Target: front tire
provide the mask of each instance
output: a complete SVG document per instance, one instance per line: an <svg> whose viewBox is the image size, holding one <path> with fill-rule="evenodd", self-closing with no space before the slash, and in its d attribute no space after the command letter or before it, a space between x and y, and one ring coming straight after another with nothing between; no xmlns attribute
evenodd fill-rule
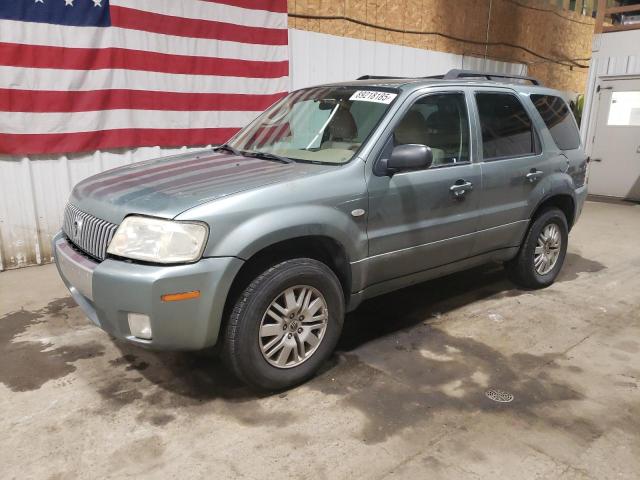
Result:
<svg viewBox="0 0 640 480"><path fill-rule="evenodd" d="M561 270L566 253L568 241L568 224L564 214L559 208L551 208L539 214L533 221L516 257L505 265L510 279L518 285L525 288L538 289L546 287L553 283Z"/></svg>
<svg viewBox="0 0 640 480"><path fill-rule="evenodd" d="M275 391L294 386L310 378L331 355L338 341L342 329L344 314L344 297L340 283L333 271L321 262L306 257L282 262L268 269L253 280L239 296L227 322L222 349L222 359L237 377L255 389Z"/></svg>

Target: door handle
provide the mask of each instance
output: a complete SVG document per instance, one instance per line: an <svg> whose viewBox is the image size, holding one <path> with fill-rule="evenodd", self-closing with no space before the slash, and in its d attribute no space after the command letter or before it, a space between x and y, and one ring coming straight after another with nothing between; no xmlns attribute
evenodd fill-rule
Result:
<svg viewBox="0 0 640 480"><path fill-rule="evenodd" d="M601 163L602 161L602 159L598 158L591 158L590 161L592 162L596 162Z"/></svg>
<svg viewBox="0 0 640 480"><path fill-rule="evenodd" d="M531 183L533 183L541 178L544 174L544 172L539 170L533 169L528 173L525 175L526 179Z"/></svg>
<svg viewBox="0 0 640 480"><path fill-rule="evenodd" d="M449 190L455 198L460 199L464 196L467 191L471 191L473 188L473 183L463 180L458 180L455 184L451 186Z"/></svg>

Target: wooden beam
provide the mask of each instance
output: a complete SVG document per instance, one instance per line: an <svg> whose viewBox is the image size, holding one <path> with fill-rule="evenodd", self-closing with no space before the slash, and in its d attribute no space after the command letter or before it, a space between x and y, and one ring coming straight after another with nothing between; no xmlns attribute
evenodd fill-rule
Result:
<svg viewBox="0 0 640 480"><path fill-rule="evenodd" d="M620 31L624 31L640 29L640 23L636 23L638 24L621 24L609 26L604 26L602 32L603 30L603 33Z"/></svg>
<svg viewBox="0 0 640 480"><path fill-rule="evenodd" d="M640 4L636 4L634 5L630 5L606 8L605 13L607 15L620 13L635 12L639 12L640 14Z"/></svg>
<svg viewBox="0 0 640 480"><path fill-rule="evenodd" d="M603 32L603 25L605 17L606 5L606 0L598 0L597 13L596 18L595 29L594 33L598 34Z"/></svg>

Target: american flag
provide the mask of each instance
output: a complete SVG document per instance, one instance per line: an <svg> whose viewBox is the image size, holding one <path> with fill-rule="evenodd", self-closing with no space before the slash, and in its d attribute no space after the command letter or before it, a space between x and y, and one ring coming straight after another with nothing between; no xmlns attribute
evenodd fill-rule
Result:
<svg viewBox="0 0 640 480"><path fill-rule="evenodd" d="M0 153L19 154L63 153L140 146L192 146L223 142L267 107L283 96L288 86L287 0L0 0Z"/></svg>

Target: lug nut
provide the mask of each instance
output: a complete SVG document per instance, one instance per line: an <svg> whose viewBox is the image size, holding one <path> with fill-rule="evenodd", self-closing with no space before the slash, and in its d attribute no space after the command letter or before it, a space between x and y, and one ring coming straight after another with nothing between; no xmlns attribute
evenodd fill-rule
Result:
<svg viewBox="0 0 640 480"><path fill-rule="evenodd" d="M293 314L292 312L289 316L289 318L293 319L295 316L294 312Z"/></svg>
<svg viewBox="0 0 640 480"><path fill-rule="evenodd" d="M283 326L283 330L287 330L287 325L286 322Z"/></svg>
<svg viewBox="0 0 640 480"><path fill-rule="evenodd" d="M292 338L292 333L289 333L288 336L288 338Z"/></svg>
<svg viewBox="0 0 640 480"><path fill-rule="evenodd" d="M304 332L303 331L303 329L302 328L298 328L297 332L300 333Z"/></svg>
<svg viewBox="0 0 640 480"><path fill-rule="evenodd" d="M299 321L303 321L304 320L304 316L302 315L299 316Z"/></svg>

